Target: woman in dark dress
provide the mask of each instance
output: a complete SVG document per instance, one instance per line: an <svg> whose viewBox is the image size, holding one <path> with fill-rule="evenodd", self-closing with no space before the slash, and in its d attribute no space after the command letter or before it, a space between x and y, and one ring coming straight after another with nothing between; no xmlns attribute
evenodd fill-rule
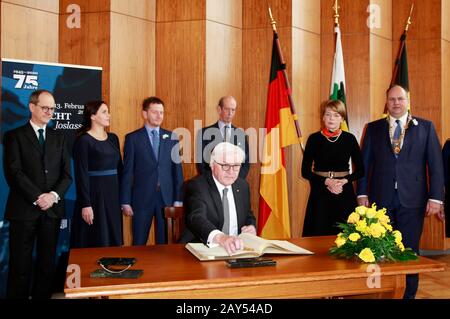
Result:
<svg viewBox="0 0 450 319"><path fill-rule="evenodd" d="M445 143L442 151L444 167L445 189L445 200L444 204L445 212L446 234L446 237L450 237L450 175L449 177L450 169L450 139L448 139Z"/></svg>
<svg viewBox="0 0 450 319"><path fill-rule="evenodd" d="M323 122L323 129L311 135L307 140L302 165L302 176L310 181L311 190L308 202L303 231L303 236L311 236L334 235L338 233L337 222L345 222L347 217L357 205L356 197L352 182L363 176L364 170L361 152L357 140L352 134L340 129L341 123L346 116L345 105L339 100L330 100L322 103L321 110ZM354 165L353 174L349 172L351 158Z"/></svg>
<svg viewBox="0 0 450 319"><path fill-rule="evenodd" d="M106 132L105 128L110 125L110 115L106 103L102 101L93 101L86 104L84 112L84 124L79 136L75 141L73 154L77 195L71 235L71 247L78 248L91 247L118 246L122 245L122 216L119 198L119 178L122 166L119 142L118 138L115 134Z"/></svg>

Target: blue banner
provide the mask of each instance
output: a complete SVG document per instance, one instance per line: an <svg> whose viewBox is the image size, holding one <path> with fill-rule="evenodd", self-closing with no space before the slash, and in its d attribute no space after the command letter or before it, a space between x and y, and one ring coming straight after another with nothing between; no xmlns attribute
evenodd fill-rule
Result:
<svg viewBox="0 0 450 319"><path fill-rule="evenodd" d="M8 247L9 229L8 222L4 220L4 212L9 189L4 176L3 163L3 136L5 132L23 125L29 121L30 115L28 104L29 97L34 90L45 89L53 93L56 104L56 110L49 125L57 130L63 131L67 134L69 142L69 150L71 152L77 129L81 128L84 108L84 104L89 100L101 100L101 87L102 69L97 67L56 64L16 60L2 59L2 87L0 132L1 136L0 155L2 159L0 163L0 288L0 298L5 297L8 268ZM69 244L69 229L75 201L75 183L74 181L65 196L66 204L66 218L62 220L58 248L58 275L55 290L61 289L64 282ZM72 177L74 176L72 163Z"/></svg>

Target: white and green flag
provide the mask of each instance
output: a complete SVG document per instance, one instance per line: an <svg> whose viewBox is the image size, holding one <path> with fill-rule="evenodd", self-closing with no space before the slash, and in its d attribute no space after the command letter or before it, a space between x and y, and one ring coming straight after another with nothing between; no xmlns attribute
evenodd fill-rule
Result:
<svg viewBox="0 0 450 319"><path fill-rule="evenodd" d="M336 38L336 42L334 59L332 75L330 95L330 99L337 100L341 100L344 104L347 111L346 102L346 94L345 75L343 55L342 49L340 28L337 25L335 28ZM341 129L345 131L349 131L348 126L348 113L341 125Z"/></svg>

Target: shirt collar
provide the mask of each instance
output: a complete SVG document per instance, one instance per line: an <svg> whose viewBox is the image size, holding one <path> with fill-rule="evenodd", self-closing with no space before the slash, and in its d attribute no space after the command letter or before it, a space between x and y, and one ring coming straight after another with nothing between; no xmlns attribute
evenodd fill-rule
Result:
<svg viewBox="0 0 450 319"><path fill-rule="evenodd" d="M223 126L227 126L231 128L231 123L225 123L220 120L218 122L219 129L221 130L225 127Z"/></svg>
<svg viewBox="0 0 450 319"><path fill-rule="evenodd" d="M45 131L43 132L45 136L46 131L46 125L42 127L40 127L30 120L30 122L29 122L35 132L38 134L38 130L41 129L42 129Z"/></svg>
<svg viewBox="0 0 450 319"><path fill-rule="evenodd" d="M160 127L152 128L146 123L145 126L145 128L148 134L150 135L153 130L156 130L159 136L160 131Z"/></svg>
<svg viewBox="0 0 450 319"><path fill-rule="evenodd" d="M401 124L401 125L403 128L406 124L408 117L408 112L407 112L397 120L400 120ZM396 125L396 121L397 119L391 116L389 116L389 124L392 126Z"/></svg>
<svg viewBox="0 0 450 319"><path fill-rule="evenodd" d="M217 188L218 188L218 190L222 197L223 191L226 188L231 189L231 185L226 187L220 183L214 176L212 173L212 176Z"/></svg>

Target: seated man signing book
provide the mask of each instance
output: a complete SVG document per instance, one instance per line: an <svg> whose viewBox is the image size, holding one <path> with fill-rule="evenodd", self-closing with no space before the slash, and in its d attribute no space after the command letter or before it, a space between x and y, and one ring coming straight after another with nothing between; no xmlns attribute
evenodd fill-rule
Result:
<svg viewBox="0 0 450 319"><path fill-rule="evenodd" d="M210 163L211 171L194 178L187 184L184 201L186 215L185 220L185 229L179 242L185 243L190 242L202 242L210 247L219 245L225 249L230 255L243 248L243 240L237 236L241 233L248 233L256 235L255 218L251 210L249 186L245 180L238 177L240 168L245 158L245 154L242 149L228 142L218 143L211 154Z"/></svg>

